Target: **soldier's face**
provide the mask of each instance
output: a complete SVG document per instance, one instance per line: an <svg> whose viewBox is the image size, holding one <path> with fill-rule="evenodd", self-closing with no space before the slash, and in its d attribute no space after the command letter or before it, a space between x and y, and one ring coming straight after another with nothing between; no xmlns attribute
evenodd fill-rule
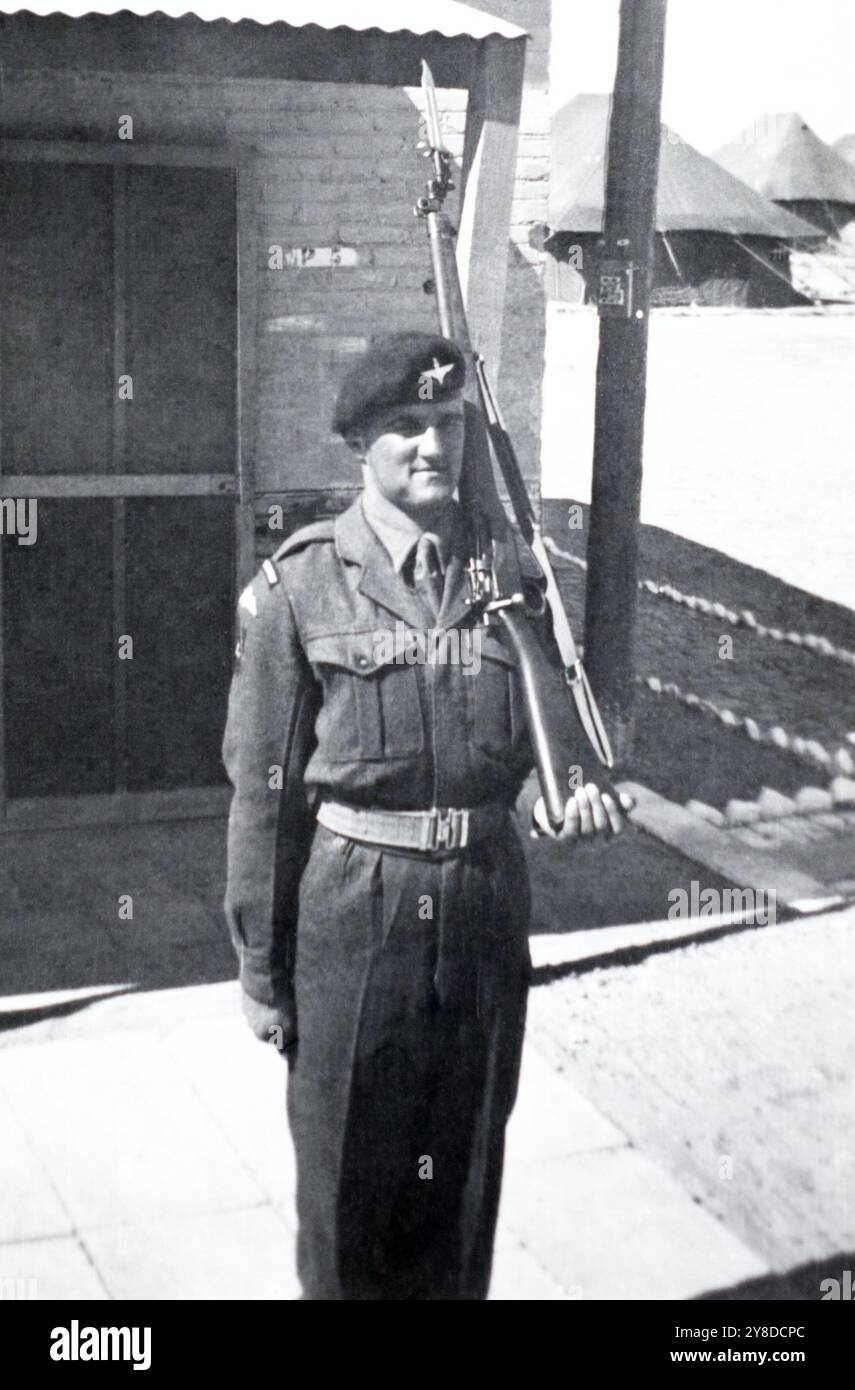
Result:
<svg viewBox="0 0 855 1390"><path fill-rule="evenodd" d="M373 475L376 485L386 498L408 514L426 516L445 505L453 495L459 481L462 467L464 434L463 397L459 396L439 402L421 402L415 405L397 406L374 415L354 445Z"/></svg>

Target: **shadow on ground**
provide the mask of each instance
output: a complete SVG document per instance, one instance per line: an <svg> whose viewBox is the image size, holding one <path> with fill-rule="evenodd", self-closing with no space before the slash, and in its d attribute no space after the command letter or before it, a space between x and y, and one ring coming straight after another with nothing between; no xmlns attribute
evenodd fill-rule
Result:
<svg viewBox="0 0 855 1390"><path fill-rule="evenodd" d="M105 995L102 990L94 990L70 1000L38 1006L15 1008L0 1012L0 1034L12 1031L16 1029L69 1018L81 1012L92 1004L104 1001ZM105 997L116 998L135 993L135 988L113 990Z"/></svg>
<svg viewBox="0 0 855 1390"><path fill-rule="evenodd" d="M712 1290L701 1295L695 1301L812 1301L851 1297L853 1272L855 1268L855 1251L838 1253L794 1268L784 1273L772 1273L728 1288ZM848 1286L844 1275L849 1270Z"/></svg>
<svg viewBox="0 0 855 1390"><path fill-rule="evenodd" d="M818 741L831 751L843 745L851 723L851 666L786 643L756 636L749 629L642 592L639 596L635 666L640 675L657 677L767 727L781 726L791 734ZM823 785L828 781L820 769L769 746L759 747L744 735L681 706L673 697L640 691L632 764L623 773L680 803L694 797L721 808L729 798L753 799L765 785L789 793L806 784ZM855 651L855 613L718 552L656 527L641 526L639 577L669 584L685 595L699 596L738 612L748 609L766 626L824 637L848 651ZM544 529L564 551L584 559L588 507L582 506L583 527L569 530L567 501L545 500ZM585 574L578 567L559 561L559 585L577 629L583 629ZM721 659L719 640L724 634L732 638L732 659Z"/></svg>
<svg viewBox="0 0 855 1390"><path fill-rule="evenodd" d="M708 945L729 936L763 929L755 921L725 925L669 939L648 942L642 945L622 947L586 957L582 960L538 967L532 970L530 978L532 986L549 985L563 979L579 977L602 970L640 965L653 956L666 955L697 945Z"/></svg>
<svg viewBox="0 0 855 1390"><path fill-rule="evenodd" d="M0 956L3 962L2 997L112 986L133 992L234 980L237 966L222 912L225 884L226 820L208 819L125 826L103 826L6 835L0 876ZM566 932L667 917L670 893L698 879L702 888L730 886L632 827L611 843L575 847L525 839L533 888L533 932ZM0 1031L76 1012L92 1000L21 1001L20 1010L7 1005L0 1019ZM536 785L532 777L519 805L521 828L527 826Z"/></svg>
<svg viewBox="0 0 855 1390"><path fill-rule="evenodd" d="M111 985L150 990L234 979L236 963L223 916L226 822L223 818L129 826L102 826L7 835L3 839L2 893L0 897L0 955L3 961L2 992L4 996Z"/></svg>
<svg viewBox="0 0 855 1390"><path fill-rule="evenodd" d="M563 933L667 918L674 900L669 896L679 888L690 894L693 880L700 892L709 887L721 891L736 885L669 848L629 823L617 837L589 844L535 840L524 835L532 888L532 934ZM521 828L527 827L537 787L533 776L526 785L518 804Z"/></svg>

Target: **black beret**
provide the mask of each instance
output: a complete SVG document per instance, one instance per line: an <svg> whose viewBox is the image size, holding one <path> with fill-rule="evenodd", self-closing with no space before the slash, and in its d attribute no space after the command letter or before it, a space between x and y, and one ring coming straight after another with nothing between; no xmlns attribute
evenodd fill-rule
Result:
<svg viewBox="0 0 855 1390"><path fill-rule="evenodd" d="M333 417L333 430L346 437L376 411L398 405L418 404L428 400L443 400L458 393L464 385L466 370L464 357L456 344L440 335L410 331L373 339L348 370L339 389Z"/></svg>

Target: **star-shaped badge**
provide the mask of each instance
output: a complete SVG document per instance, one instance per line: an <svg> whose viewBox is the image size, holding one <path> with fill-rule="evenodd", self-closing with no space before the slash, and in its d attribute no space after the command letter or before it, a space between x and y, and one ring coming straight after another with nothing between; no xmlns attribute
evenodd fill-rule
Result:
<svg viewBox="0 0 855 1390"><path fill-rule="evenodd" d="M455 362L441 365L435 355L432 359L433 367L422 372L420 377L435 380L441 387L445 377L454 368Z"/></svg>

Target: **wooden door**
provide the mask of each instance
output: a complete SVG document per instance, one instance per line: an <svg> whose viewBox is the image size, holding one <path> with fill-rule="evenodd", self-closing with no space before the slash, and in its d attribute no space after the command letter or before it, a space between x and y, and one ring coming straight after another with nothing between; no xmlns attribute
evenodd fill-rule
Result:
<svg viewBox="0 0 855 1390"><path fill-rule="evenodd" d="M0 499L19 498L36 507L35 538L21 537L6 503L2 542L2 722L3 821L8 827L79 819L157 815L222 807L224 784L220 752L233 642L237 523L237 279L235 173L230 167L204 167L187 158L168 164L66 156L30 147L0 166L0 221L3 255L0 287Z"/></svg>

